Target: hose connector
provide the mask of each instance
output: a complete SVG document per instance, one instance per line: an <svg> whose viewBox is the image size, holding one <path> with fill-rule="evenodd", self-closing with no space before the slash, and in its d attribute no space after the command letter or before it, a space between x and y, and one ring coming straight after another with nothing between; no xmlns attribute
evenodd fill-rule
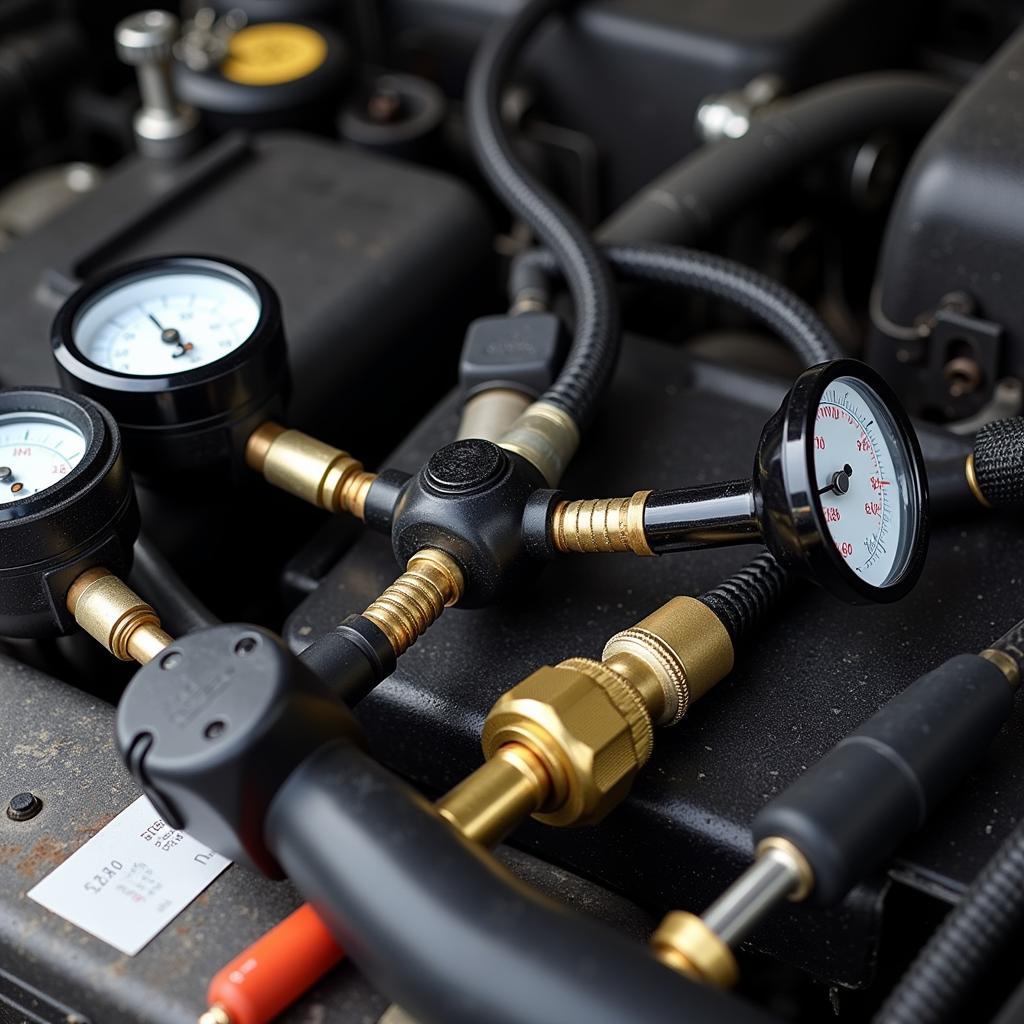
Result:
<svg viewBox="0 0 1024 1024"><path fill-rule="evenodd" d="M647 540L644 528L644 509L651 490L637 491L629 498L579 500L559 503L554 510L550 526L552 544L557 551L565 553L596 553L629 552L642 556L650 556L654 554Z"/></svg>
<svg viewBox="0 0 1024 1024"><path fill-rule="evenodd" d="M578 658L538 670L500 698L488 714L481 739L485 756L490 761L505 745L518 744L530 750L543 765L551 784L547 801L534 814L540 821L559 826L596 824L626 796L636 772L648 761L653 748L653 723L641 694L626 680L601 663Z"/></svg>
<svg viewBox="0 0 1024 1024"><path fill-rule="evenodd" d="M672 726L682 719L691 705L731 671L734 663L734 648L729 632L715 613L703 601L690 597L676 597L632 627L613 636L605 646L602 657L605 664L627 680L641 693L657 725Z"/></svg>
<svg viewBox="0 0 1024 1024"><path fill-rule="evenodd" d="M262 474L268 483L332 513L349 513L360 520L364 519L366 496L377 475L363 470L363 465L348 453L321 442L299 431L286 428L268 421L255 430L246 443L246 462L251 469Z"/></svg>
<svg viewBox="0 0 1024 1024"><path fill-rule="evenodd" d="M66 599L68 609L81 627L118 659L124 661L134 660L143 666L173 642L173 638L161 628L161 622L154 608L144 601L117 577L104 568L97 567L89 570L77 578L70 587Z"/></svg>
<svg viewBox="0 0 1024 1024"><path fill-rule="evenodd" d="M460 566L450 555L437 549L426 548L414 554L408 563L406 572L385 590L362 614L387 636L397 659L437 620L445 608L457 604L464 591L464 577Z"/></svg>
<svg viewBox="0 0 1024 1024"><path fill-rule="evenodd" d="M549 402L538 401L531 404L506 433L500 442L501 447L519 455L535 466L551 487L556 487L580 443L580 435L578 426L569 414L559 407Z"/></svg>

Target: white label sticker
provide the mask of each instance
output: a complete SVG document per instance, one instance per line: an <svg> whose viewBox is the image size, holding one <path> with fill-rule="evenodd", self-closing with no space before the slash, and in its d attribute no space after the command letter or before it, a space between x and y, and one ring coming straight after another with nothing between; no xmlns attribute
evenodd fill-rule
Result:
<svg viewBox="0 0 1024 1024"><path fill-rule="evenodd" d="M135 955L164 928L230 865L230 861L165 823L147 797L137 799L27 893L29 897L51 911L126 954Z"/></svg>

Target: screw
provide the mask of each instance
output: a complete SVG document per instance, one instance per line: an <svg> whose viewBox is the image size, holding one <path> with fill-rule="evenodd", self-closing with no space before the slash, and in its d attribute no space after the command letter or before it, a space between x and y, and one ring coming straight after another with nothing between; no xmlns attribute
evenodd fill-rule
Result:
<svg viewBox="0 0 1024 1024"><path fill-rule="evenodd" d="M42 808L43 804L40 798L29 791L16 794L11 798L7 808L7 817L14 821L23 821L28 820L36 816Z"/></svg>
<svg viewBox="0 0 1024 1024"><path fill-rule="evenodd" d="M258 645L258 640L253 637L244 637L237 642L234 648L235 655L244 656L255 650Z"/></svg>

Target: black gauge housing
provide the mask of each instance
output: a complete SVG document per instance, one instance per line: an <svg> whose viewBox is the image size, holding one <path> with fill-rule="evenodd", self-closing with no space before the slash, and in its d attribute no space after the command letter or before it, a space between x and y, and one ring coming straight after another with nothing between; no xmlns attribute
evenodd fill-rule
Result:
<svg viewBox="0 0 1024 1024"><path fill-rule="evenodd" d="M202 477L211 483L236 481L245 475L244 446L251 432L264 421L282 417L290 388L287 353L279 298L268 282L253 270L234 262L210 256L180 255L146 259L121 266L85 282L59 310L52 328L52 347L62 385L103 403L120 425L133 472L150 487L179 486L183 476ZM99 298L135 279L186 272L222 276L251 288L260 306L259 320L248 339L219 360L174 374L147 376L127 374L99 366L81 352L76 342L76 327L82 314Z"/></svg>
<svg viewBox="0 0 1024 1024"><path fill-rule="evenodd" d="M915 431L898 398L878 374L860 361L843 359L815 366L802 374L762 433L754 467L754 503L766 545L781 563L819 583L835 595L851 603L893 602L902 598L915 586L925 563L929 530L927 479L923 458ZM869 386L885 407L905 456L915 515L903 565L896 578L882 586L872 585L853 572L833 544L816 484L813 439L818 406L828 386L841 377L851 377Z"/></svg>
<svg viewBox="0 0 1024 1024"><path fill-rule="evenodd" d="M0 505L0 635L21 638L48 638L72 632L77 627L64 602L72 582L87 569L101 565L117 575L125 575L131 567L133 547L139 531L139 517L131 478L123 457L118 425L107 411L89 399L53 389L13 388L0 390L0 413L44 413L62 418L82 432L87 444L80 462L57 483L22 500Z"/></svg>

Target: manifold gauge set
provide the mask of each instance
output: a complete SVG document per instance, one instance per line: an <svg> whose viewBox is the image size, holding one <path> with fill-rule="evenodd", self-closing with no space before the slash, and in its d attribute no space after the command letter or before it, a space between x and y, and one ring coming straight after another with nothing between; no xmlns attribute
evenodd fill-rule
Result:
<svg viewBox="0 0 1024 1024"><path fill-rule="evenodd" d="M0 182L0 809L0 1024L576 1024L804 1024L1010 1024L1024 1018L1017 940L1024 925L1024 758L1016 696L1024 669L1024 384L1021 278L1024 35L976 2L896 11L873 0L779 0L769 18L749 4L665 6L604 2L242 0L131 12L71 3L0 4L0 111L11 108Z"/></svg>

